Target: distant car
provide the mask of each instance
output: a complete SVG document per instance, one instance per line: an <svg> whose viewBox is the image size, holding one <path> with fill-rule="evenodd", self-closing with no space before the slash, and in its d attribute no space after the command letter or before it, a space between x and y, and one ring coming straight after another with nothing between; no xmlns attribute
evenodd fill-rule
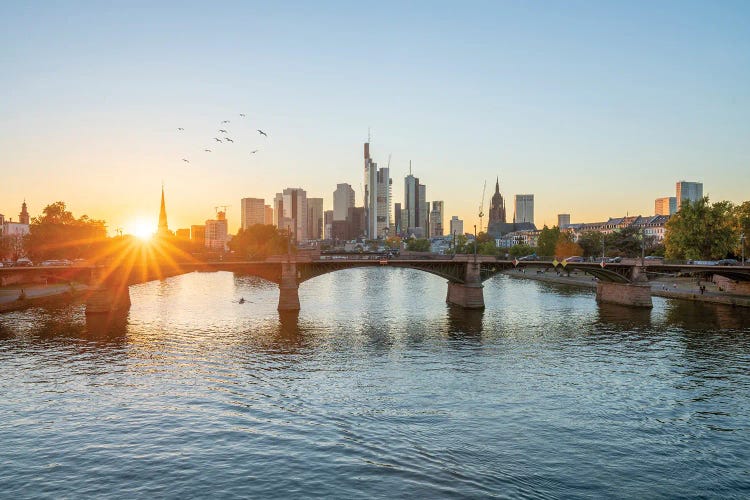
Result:
<svg viewBox="0 0 750 500"><path fill-rule="evenodd" d="M606 262L609 263L619 263L622 261L622 257L618 256L615 257L607 258Z"/></svg>
<svg viewBox="0 0 750 500"><path fill-rule="evenodd" d="M571 256L564 259L564 261L568 263L580 262L584 262L584 258L580 256Z"/></svg>
<svg viewBox="0 0 750 500"><path fill-rule="evenodd" d="M665 259L661 256L651 255L645 257L645 260L650 260L654 261L659 260L663 260Z"/></svg>
<svg viewBox="0 0 750 500"><path fill-rule="evenodd" d="M33 266L33 262L29 259L24 257L16 260L15 265L17 267L29 267Z"/></svg>
<svg viewBox="0 0 750 500"><path fill-rule="evenodd" d="M731 259L722 259L717 261L715 265L722 266L735 266L740 265L739 261L738 260L729 258Z"/></svg>
<svg viewBox="0 0 750 500"><path fill-rule="evenodd" d="M519 261L538 261L539 259L539 257L535 254L532 254L528 255L518 258Z"/></svg>

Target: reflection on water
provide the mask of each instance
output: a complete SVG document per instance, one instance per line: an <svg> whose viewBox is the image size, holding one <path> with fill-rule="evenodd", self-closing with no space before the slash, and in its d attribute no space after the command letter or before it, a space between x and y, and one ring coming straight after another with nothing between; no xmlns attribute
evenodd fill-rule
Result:
<svg viewBox="0 0 750 500"><path fill-rule="evenodd" d="M300 286L301 312L278 314L276 286L256 278L220 273L196 273L131 287L132 306L128 313L85 317L82 305L32 309L0 316L0 436L1 490L5 496L106 497L162 496L219 497L361 496L368 497L604 497L615 491L622 497L697 496L740 497L750 486L745 464L750 462L750 315L747 310L655 298L653 311L595 303L593 291L497 276L485 284L486 311L465 310L445 304L446 281L414 270L373 268L342 271L312 279Z"/></svg>

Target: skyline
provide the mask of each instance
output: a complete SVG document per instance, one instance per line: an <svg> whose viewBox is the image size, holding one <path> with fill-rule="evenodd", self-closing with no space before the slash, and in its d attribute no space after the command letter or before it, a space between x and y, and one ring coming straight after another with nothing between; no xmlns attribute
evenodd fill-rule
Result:
<svg viewBox="0 0 750 500"><path fill-rule="evenodd" d="M312 6L245 5L229 3L227 11L215 12L196 4L135 4L124 7L82 3L60 6L8 5L0 22L0 61L7 70L0 79L0 92L8 98L0 115L3 180L0 184L1 211L11 218L25 198L34 216L53 201L64 200L73 213L107 220L109 232L143 219L157 225L159 189L164 180L171 229L213 219L213 206L229 205L230 232L237 232L241 197L261 197L268 203L286 187L303 187L311 197L324 197L324 210L332 210L332 194L338 183L351 183L361 207L363 173L360 147L372 127L372 157L383 167L391 154L392 202L403 202L403 179L412 160L414 173L427 187L427 201L445 201L445 221L458 214L468 231L477 222L484 180L491 186L498 175L505 200L522 193L534 193L536 226L555 225L557 213L570 213L573 223L629 214L652 215L655 198L673 195L677 180L700 181L712 200L744 201L750 182L747 178L750 96L750 37L746 30L750 6L737 1L711 5L677 3L616 5L488 3L464 9L445 3L361 7L335 3ZM224 120L238 121L240 112L247 115L243 123L231 123L238 142L203 156L199 154ZM268 131L268 138L257 137L256 128ZM188 167L180 160L191 154Z"/></svg>

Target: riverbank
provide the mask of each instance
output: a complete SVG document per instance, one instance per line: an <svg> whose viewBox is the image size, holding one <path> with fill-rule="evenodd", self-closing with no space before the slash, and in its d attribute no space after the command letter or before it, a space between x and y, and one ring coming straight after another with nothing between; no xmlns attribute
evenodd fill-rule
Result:
<svg viewBox="0 0 750 500"><path fill-rule="evenodd" d="M699 281L694 278L673 278L663 278L649 282L652 295L667 298L688 300L744 307L750 307L750 296L730 293L720 290L713 282ZM584 273L571 273L571 276L559 275L553 272L539 273L528 270L525 271L516 269L503 273L513 278L522 279L528 279L550 283L562 284L596 289L596 280L591 276ZM700 286L705 286L705 291L701 295Z"/></svg>
<svg viewBox="0 0 750 500"><path fill-rule="evenodd" d="M69 302L81 297L88 289L87 285L76 283L64 284L42 285L37 284L18 286L0 288L0 313L24 309L35 306L48 305L65 302Z"/></svg>

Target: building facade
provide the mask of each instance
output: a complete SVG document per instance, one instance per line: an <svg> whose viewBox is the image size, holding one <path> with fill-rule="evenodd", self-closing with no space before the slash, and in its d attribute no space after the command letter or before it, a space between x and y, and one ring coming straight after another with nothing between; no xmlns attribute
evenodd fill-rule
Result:
<svg viewBox="0 0 750 500"><path fill-rule="evenodd" d="M337 185L337 187L333 194L333 220L341 221L346 219L348 213L348 209L355 206L355 192L349 183L342 183Z"/></svg>
<svg viewBox="0 0 750 500"><path fill-rule="evenodd" d="M204 237L205 247L212 251L223 252L227 250L228 234L228 222L226 218L226 213L218 210L216 219L210 220L206 220Z"/></svg>
<svg viewBox="0 0 750 500"><path fill-rule="evenodd" d="M410 166L410 173L405 177L404 186L404 203L401 209L401 231L405 236L420 233L424 236L428 236L429 216L429 204L426 199L426 186L420 183L419 178L412 175Z"/></svg>
<svg viewBox="0 0 750 500"><path fill-rule="evenodd" d="M274 225L274 211L272 206L270 205L264 205L264 224L267 225Z"/></svg>
<svg viewBox="0 0 750 500"><path fill-rule="evenodd" d="M674 214L677 210L677 197L663 197L655 199L655 215L665 215L669 216Z"/></svg>
<svg viewBox="0 0 750 500"><path fill-rule="evenodd" d="M534 194L515 194L514 221L516 223L521 223L525 222L534 223Z"/></svg>
<svg viewBox="0 0 750 500"><path fill-rule="evenodd" d="M323 202L323 198L307 198L307 211L308 215L307 220L307 239L315 240L319 240L323 238L324 219Z"/></svg>
<svg viewBox="0 0 750 500"><path fill-rule="evenodd" d="M307 233L308 225L308 212L306 191L300 188L287 188L281 193L277 193L275 197L275 205L274 210L276 215L277 227L282 230L288 230L292 232L295 241L298 243L308 239Z"/></svg>
<svg viewBox="0 0 750 500"><path fill-rule="evenodd" d="M444 215L444 201L432 201L432 209L430 212L429 226L430 232L430 237L439 237L444 235L444 225L443 221Z"/></svg>
<svg viewBox="0 0 750 500"><path fill-rule="evenodd" d="M463 220L459 219L458 216L452 216L452 217L449 223L450 229L450 234L463 235L464 233L464 224Z"/></svg>
<svg viewBox="0 0 750 500"><path fill-rule="evenodd" d="M383 238L391 223L391 181L388 168L379 168L370 155L370 145L368 141L364 145L364 172L365 182L364 186L365 232L366 237L370 239Z"/></svg>
<svg viewBox="0 0 750 500"><path fill-rule="evenodd" d="M256 198L242 198L240 206L241 212L241 223L240 227L244 230L253 225L258 224L265 224L265 200Z"/></svg>
<svg viewBox="0 0 750 500"><path fill-rule="evenodd" d="M496 189L491 199L489 214L489 225L496 223L507 223L506 215L506 211L504 199L499 190L499 176L496 182Z"/></svg>
<svg viewBox="0 0 750 500"><path fill-rule="evenodd" d="M190 241L197 245L205 246L205 242L206 226L204 225L191 225L190 232Z"/></svg>
<svg viewBox="0 0 750 500"><path fill-rule="evenodd" d="M703 184L699 182L678 181L676 184L676 210L679 211L683 202L686 201L694 202L703 198Z"/></svg>
<svg viewBox="0 0 750 500"><path fill-rule="evenodd" d="M571 223L571 218L570 214L558 214L557 217L558 218L557 223L557 227L560 228L564 228L568 227Z"/></svg>

